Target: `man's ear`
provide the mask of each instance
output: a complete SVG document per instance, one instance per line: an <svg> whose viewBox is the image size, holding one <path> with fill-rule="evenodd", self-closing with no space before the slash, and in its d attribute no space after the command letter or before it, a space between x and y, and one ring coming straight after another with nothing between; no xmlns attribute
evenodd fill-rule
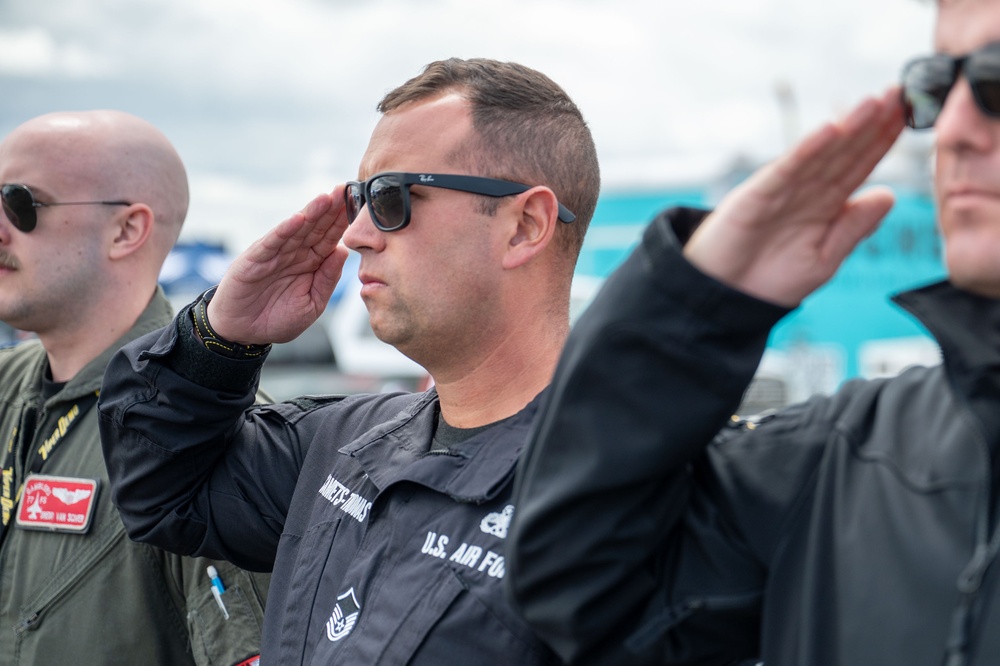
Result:
<svg viewBox="0 0 1000 666"><path fill-rule="evenodd" d="M503 268L515 268L528 262L545 249L555 236L556 228L560 223L558 219L558 201L551 189L543 186L537 186L517 196L515 200L516 206L513 212L517 217L514 232L510 238L503 262Z"/></svg>
<svg viewBox="0 0 1000 666"><path fill-rule="evenodd" d="M110 250L110 258L115 259L121 259L131 254L144 245L152 232L154 221L154 213L146 204L134 204L123 211L114 219L113 235Z"/></svg>

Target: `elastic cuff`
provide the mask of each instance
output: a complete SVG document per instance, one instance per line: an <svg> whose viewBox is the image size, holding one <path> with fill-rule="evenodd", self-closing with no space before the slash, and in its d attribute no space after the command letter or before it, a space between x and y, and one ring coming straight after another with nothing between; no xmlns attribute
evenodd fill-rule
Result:
<svg viewBox="0 0 1000 666"><path fill-rule="evenodd" d="M169 354L167 363L176 373L201 386L223 391L243 391L252 390L258 380L260 370L266 355L236 359L227 357L208 349L196 334L191 312L196 305L197 301L184 307L175 319L177 338Z"/></svg>
<svg viewBox="0 0 1000 666"><path fill-rule="evenodd" d="M207 307L218 287L217 285L207 290L195 303L191 309L191 316L197 335L206 348L220 355L239 360L263 358L271 348L272 344L260 345L243 345L225 339L218 335L211 326L207 314Z"/></svg>

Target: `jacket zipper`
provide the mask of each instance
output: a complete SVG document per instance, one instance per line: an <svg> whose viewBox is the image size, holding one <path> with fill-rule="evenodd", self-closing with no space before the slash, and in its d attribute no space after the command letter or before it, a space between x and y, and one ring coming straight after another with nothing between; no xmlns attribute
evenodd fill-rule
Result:
<svg viewBox="0 0 1000 666"><path fill-rule="evenodd" d="M976 531L976 547L971 559L959 575L956 585L961 596L958 606L954 609L943 661L944 666L965 666L968 662L968 653L974 626L973 608L987 570L995 559L1000 548L1000 523L994 526L992 535L987 542L990 528L989 517L991 507L992 483L992 473L988 471L982 484L982 505L978 513ZM971 429L975 440L986 461L985 469L992 470L990 450L974 418L972 418ZM954 394L964 403L959 392L952 389ZM967 405L963 405L966 411L970 411Z"/></svg>
<svg viewBox="0 0 1000 666"><path fill-rule="evenodd" d="M14 632L17 637L34 628L38 623L46 610L50 608L76 588L96 564L124 537L124 533L120 532L115 535L89 557L85 564L67 584L62 586L54 595L35 603L35 607L28 616L23 619L14 626Z"/></svg>

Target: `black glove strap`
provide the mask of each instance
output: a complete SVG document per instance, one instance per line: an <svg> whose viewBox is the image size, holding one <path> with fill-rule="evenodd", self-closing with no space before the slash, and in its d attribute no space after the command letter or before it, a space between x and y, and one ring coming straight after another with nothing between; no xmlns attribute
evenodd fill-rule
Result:
<svg viewBox="0 0 1000 666"><path fill-rule="evenodd" d="M215 285L205 292L190 310L195 330L206 348L220 355L235 359L256 359L267 353L271 349L271 344L261 345L243 345L226 340L217 334L211 326L207 314L207 307L219 286Z"/></svg>

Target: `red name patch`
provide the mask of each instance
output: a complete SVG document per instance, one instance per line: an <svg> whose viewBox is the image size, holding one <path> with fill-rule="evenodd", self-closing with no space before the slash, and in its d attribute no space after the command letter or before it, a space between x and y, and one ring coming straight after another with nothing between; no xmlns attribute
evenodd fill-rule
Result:
<svg viewBox="0 0 1000 666"><path fill-rule="evenodd" d="M89 528L98 489L98 480L40 475L31 475L27 476L16 519L17 524L22 528L78 533L85 533Z"/></svg>
<svg viewBox="0 0 1000 666"><path fill-rule="evenodd" d="M245 660L232 666L259 666L260 662L259 656L254 656Z"/></svg>

